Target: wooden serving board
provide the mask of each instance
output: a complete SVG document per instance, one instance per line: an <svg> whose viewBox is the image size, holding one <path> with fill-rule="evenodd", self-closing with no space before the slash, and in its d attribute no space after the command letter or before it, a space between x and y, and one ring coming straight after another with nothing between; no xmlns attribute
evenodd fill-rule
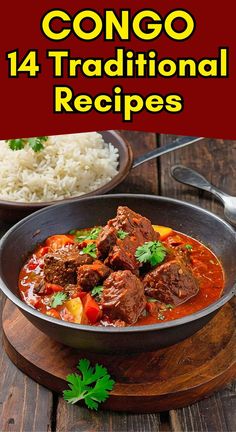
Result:
<svg viewBox="0 0 236 432"><path fill-rule="evenodd" d="M49 338L33 326L11 302L7 301L3 313L4 344L7 354L17 367L36 381L53 391L60 392L68 387L65 378L71 372L76 370L76 365L80 358L88 358L93 364L100 363L107 367L112 376L116 380L116 384L109 398L103 406L105 409L143 413L164 411L186 406L207 396L223 387L236 377L236 312L235 301L225 305L210 323L192 337L174 346L149 353L145 353L126 356L108 355L100 355L81 352L58 343Z"/></svg>

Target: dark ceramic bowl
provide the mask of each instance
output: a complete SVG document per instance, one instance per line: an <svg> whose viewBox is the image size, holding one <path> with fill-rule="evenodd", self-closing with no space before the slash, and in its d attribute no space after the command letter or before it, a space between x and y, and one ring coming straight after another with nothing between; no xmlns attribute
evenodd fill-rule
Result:
<svg viewBox="0 0 236 432"><path fill-rule="evenodd" d="M203 327L232 296L235 292L236 246L236 235L232 227L215 215L203 209L190 204L168 198L139 195L108 195L88 198L56 205L41 210L24 219L7 232L1 241L0 252L0 263L1 287L6 296L12 301L33 324L49 336L67 345L87 351L95 351L103 353L120 352L130 353L138 351L149 351L177 343L190 336ZM49 235L63 233L77 227L83 228L95 225L105 224L108 219L114 217L118 205L125 205L149 218L155 224L166 225L196 238L210 247L222 262L226 276L226 283L222 297L217 301L201 311L177 320L158 324L138 327L116 328L91 327L58 320L42 314L20 300L17 282L19 271L26 257L38 243L43 242Z"/></svg>
<svg viewBox="0 0 236 432"><path fill-rule="evenodd" d="M123 181L127 176L132 167L133 161L133 153L130 144L117 132L111 130L109 131L99 131L103 137L104 141L107 143L111 143L119 152L119 161L118 174L108 183L92 192L82 195L84 196L71 198L58 201L54 201L33 203L17 202L0 200L0 219L9 222L15 222L40 209L57 203L78 201L78 199L85 197L103 194L111 190Z"/></svg>

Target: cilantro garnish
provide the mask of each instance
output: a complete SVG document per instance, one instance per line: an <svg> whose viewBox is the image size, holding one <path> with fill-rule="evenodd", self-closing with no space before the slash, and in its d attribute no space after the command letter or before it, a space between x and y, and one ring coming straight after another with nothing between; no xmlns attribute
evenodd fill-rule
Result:
<svg viewBox="0 0 236 432"><path fill-rule="evenodd" d="M174 309L174 306L171 304L166 304L165 307L165 309L171 309L169 310Z"/></svg>
<svg viewBox="0 0 236 432"><path fill-rule="evenodd" d="M118 230L117 233L118 238L122 240L126 238L126 237L130 234L122 230Z"/></svg>
<svg viewBox="0 0 236 432"><path fill-rule="evenodd" d="M103 289L103 286L97 286L93 288L91 292L91 296L96 297L98 297L100 299Z"/></svg>
<svg viewBox="0 0 236 432"><path fill-rule="evenodd" d="M51 306L52 308L56 308L58 306L62 305L67 299L67 294L62 292L58 292L52 296L51 301Z"/></svg>
<svg viewBox="0 0 236 432"><path fill-rule="evenodd" d="M96 249L96 244L94 243L89 243L87 246L82 249L80 253L83 254L87 254L91 256L93 258L97 258Z"/></svg>
<svg viewBox="0 0 236 432"><path fill-rule="evenodd" d="M26 142L24 139L11 139L13 140L9 140L5 141L9 144L10 149L16 151L14 150L19 150L23 149Z"/></svg>
<svg viewBox="0 0 236 432"><path fill-rule="evenodd" d="M27 142L34 152L38 152L44 148L43 142L45 142L49 139L48 138L47 136L43 136L41 137L37 137L26 139L24 138L7 140L6 142L8 143L10 148L13 150L19 150L23 149Z"/></svg>
<svg viewBox="0 0 236 432"><path fill-rule="evenodd" d="M106 368L96 363L95 367L90 366L90 361L86 359L81 359L77 367L81 374L74 373L67 376L66 378L70 389L63 391L63 396L66 401L70 404L74 404L83 399L88 408L96 410L98 409L99 403L103 402L109 397L109 393L113 388L115 384L115 381L111 379Z"/></svg>
<svg viewBox="0 0 236 432"><path fill-rule="evenodd" d="M148 262L153 266L154 266L163 262L166 256L167 252L167 250L162 243L158 241L153 241L155 242L145 242L142 246L138 247L136 251L135 256L140 263L144 263Z"/></svg>
<svg viewBox="0 0 236 432"><path fill-rule="evenodd" d="M147 302L152 303L158 302L158 300L154 298L149 297L147 300Z"/></svg>
<svg viewBox="0 0 236 432"><path fill-rule="evenodd" d="M85 240L95 240L97 239L102 228L103 227L96 227L89 231L79 231L77 235L76 236L76 241L81 242Z"/></svg>
<svg viewBox="0 0 236 432"><path fill-rule="evenodd" d="M187 250L192 250L193 248L193 246L189 244L186 244L185 247Z"/></svg>
<svg viewBox="0 0 236 432"><path fill-rule="evenodd" d="M34 152L38 152L44 148L43 142L46 142L48 139L47 135L42 137L37 137L28 139L29 146L31 147Z"/></svg>

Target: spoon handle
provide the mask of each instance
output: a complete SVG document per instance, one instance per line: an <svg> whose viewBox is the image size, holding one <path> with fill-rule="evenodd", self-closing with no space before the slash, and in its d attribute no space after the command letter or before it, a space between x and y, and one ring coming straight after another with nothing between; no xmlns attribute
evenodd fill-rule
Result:
<svg viewBox="0 0 236 432"><path fill-rule="evenodd" d="M185 167L181 165L176 165L171 168L171 173L174 179L184 184L192 186L197 188L202 189L214 194L215 196L223 202L225 201L225 198L229 196L225 193L214 186L203 176L199 173L195 171L192 169Z"/></svg>

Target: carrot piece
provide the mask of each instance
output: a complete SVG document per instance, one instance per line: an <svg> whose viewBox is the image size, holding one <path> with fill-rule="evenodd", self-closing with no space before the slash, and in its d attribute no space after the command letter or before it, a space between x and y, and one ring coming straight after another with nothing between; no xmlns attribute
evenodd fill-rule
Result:
<svg viewBox="0 0 236 432"><path fill-rule="evenodd" d="M54 250L57 250L65 246L70 244L74 244L74 241L69 237L65 235L55 235L48 238L47 239L45 243L46 245L47 246Z"/></svg>
<svg viewBox="0 0 236 432"><path fill-rule="evenodd" d="M164 240L173 233L173 229L168 227L156 225L153 225L153 229L160 234L160 240L162 241Z"/></svg>

